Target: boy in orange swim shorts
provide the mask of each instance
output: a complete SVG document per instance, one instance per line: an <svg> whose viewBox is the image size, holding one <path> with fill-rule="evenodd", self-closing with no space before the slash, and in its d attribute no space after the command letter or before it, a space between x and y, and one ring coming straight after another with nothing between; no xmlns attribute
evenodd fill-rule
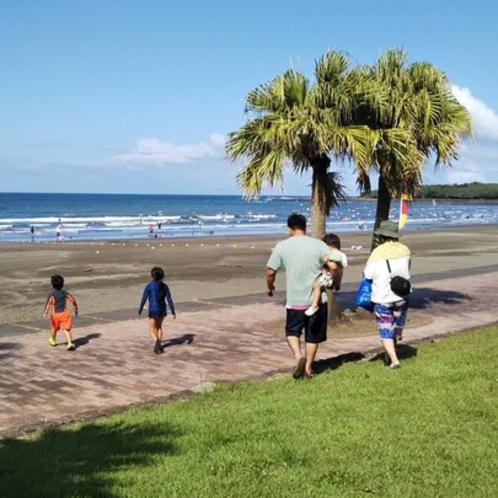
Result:
<svg viewBox="0 0 498 498"><path fill-rule="evenodd" d="M63 289L64 283L64 278L59 275L54 275L50 278L53 289L48 296L44 312L44 318L51 312L50 318L51 330L48 342L51 347L57 346L56 337L58 330L63 330L67 340L67 350L74 351L75 347L73 343L71 334L72 324L72 318L67 308L67 301L69 300L73 307L75 316L78 316L78 308L75 298L69 293Z"/></svg>

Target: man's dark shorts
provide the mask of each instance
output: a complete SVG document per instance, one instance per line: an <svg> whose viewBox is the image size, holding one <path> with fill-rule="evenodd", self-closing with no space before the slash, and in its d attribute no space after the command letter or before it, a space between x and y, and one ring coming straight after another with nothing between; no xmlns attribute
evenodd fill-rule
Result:
<svg viewBox="0 0 498 498"><path fill-rule="evenodd" d="M304 328L305 334L305 342L318 344L327 340L327 320L328 312L327 303L322 303L316 313L310 317L306 315L304 310L287 309L286 322L286 336L295 336L300 337Z"/></svg>

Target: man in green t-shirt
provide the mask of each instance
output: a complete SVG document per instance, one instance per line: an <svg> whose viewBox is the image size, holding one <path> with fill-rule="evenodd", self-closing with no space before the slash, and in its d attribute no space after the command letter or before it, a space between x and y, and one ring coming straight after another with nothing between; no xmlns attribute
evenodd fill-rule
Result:
<svg viewBox="0 0 498 498"><path fill-rule="evenodd" d="M309 378L312 376L312 364L316 355L319 343L326 341L327 323L327 303L322 303L316 313L311 316L304 314L312 302L314 283L319 276L324 265L328 266L333 278L337 276L339 271L338 265L329 259L330 250L324 242L306 235L306 219L303 215L294 213L288 217L289 238L277 244L268 260L266 277L269 297L273 295L275 278L278 271L283 267L286 272L286 324L285 329L287 341L296 361L296 366L293 373L293 378L299 378L304 375ZM305 357L302 356L300 338L304 329L305 335Z"/></svg>

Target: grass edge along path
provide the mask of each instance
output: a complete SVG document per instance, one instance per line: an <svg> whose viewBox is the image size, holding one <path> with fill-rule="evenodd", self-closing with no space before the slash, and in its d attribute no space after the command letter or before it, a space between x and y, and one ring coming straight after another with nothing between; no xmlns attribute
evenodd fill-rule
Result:
<svg viewBox="0 0 498 498"><path fill-rule="evenodd" d="M353 497L370 496L393 497L498 497L498 380L496 353L498 349L498 325L445 338L435 343L420 344L397 372L386 369L381 361L349 363L320 375L311 381L294 381L288 376L233 385L222 385L213 392L194 396L186 400L128 411L118 415L51 430L19 440L0 441L0 488L4 497L194 497Z"/></svg>

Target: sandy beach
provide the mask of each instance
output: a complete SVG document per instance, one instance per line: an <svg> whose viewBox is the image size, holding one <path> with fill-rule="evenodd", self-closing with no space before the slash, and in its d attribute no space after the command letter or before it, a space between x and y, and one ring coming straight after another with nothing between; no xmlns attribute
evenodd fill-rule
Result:
<svg viewBox="0 0 498 498"><path fill-rule="evenodd" d="M265 293L265 268L268 256L278 237L238 238L227 239L151 240L115 243L39 244L0 244L1 286L0 403L0 435L18 435L55 424L108 414L126 407L160 402L209 388L220 382L234 382L292 372L293 361L283 337L283 291L271 300ZM498 227L483 226L456 230L407 233L404 239L413 251L414 290L403 349L409 358L418 354L414 344L496 322L494 305L498 278ZM351 322L346 320L329 328L328 341L320 347L316 371L336 369L345 362L373 358L380 346L374 321L368 315ZM178 320L166 323L164 355L154 355L147 334L146 318L138 321L136 312L144 284L148 281L150 267L156 264L164 265L179 311ZM50 287L49 278L55 271L66 275L68 289L78 298L82 316L75 321L76 353L67 353L64 347L48 348L46 341L48 324L40 319L46 294ZM344 233L341 239L351 264L345 273L344 288L337 300L345 305L351 302L368 253L370 234ZM278 275L277 290L283 290L284 278Z"/></svg>
<svg viewBox="0 0 498 498"><path fill-rule="evenodd" d="M81 315L109 311L137 309L143 287L148 282L150 268L155 265L163 266L176 303L194 300L246 295L265 292L265 266L270 253L276 242L285 238L286 233L280 235L252 237L169 239L150 239L134 241L59 243L0 243L0 323L12 323L40 319L46 296L50 288L49 277L56 272L62 274L66 280L66 289L72 292L78 300ZM472 268L492 265L498 263L498 226L488 225L447 230L407 232L402 239L413 251L412 273L419 274L466 268L471 272ZM358 282L369 251L371 233L340 233L344 249L351 263L344 277L344 283ZM277 290L285 288L283 275L278 275Z"/></svg>

